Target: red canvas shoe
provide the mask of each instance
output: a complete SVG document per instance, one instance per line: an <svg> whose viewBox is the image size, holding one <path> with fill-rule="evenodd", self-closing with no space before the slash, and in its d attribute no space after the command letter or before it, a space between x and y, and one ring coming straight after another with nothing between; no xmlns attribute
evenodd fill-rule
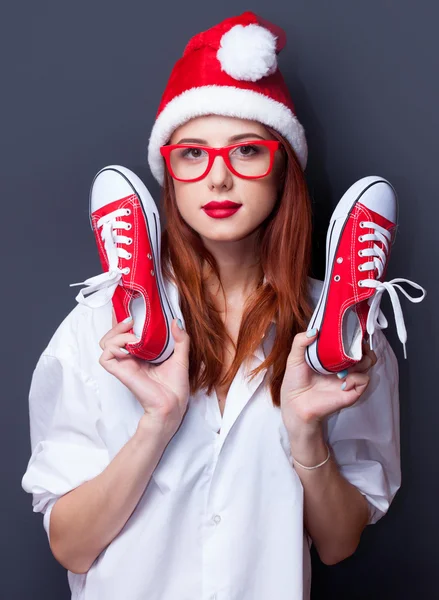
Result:
<svg viewBox="0 0 439 600"><path fill-rule="evenodd" d="M308 331L316 327L319 331L317 338L306 350L306 360L308 365L317 372L324 374L336 373L348 368L360 361L363 355L362 341L369 333L369 343L373 350L373 333L388 326L388 322L380 309L382 294L388 290L395 315L398 336L404 347L405 359L407 335L396 287L412 302L421 302L427 293L421 286L409 280L400 278L385 282L389 256L396 232L398 207L396 193L391 184L382 177L370 176L359 180L350 187L340 200L331 218L326 240L326 267L324 284L320 298L308 327ZM413 298L397 283L407 283L423 292L421 296Z"/></svg>
<svg viewBox="0 0 439 600"><path fill-rule="evenodd" d="M168 300L162 277L160 258L161 236L160 218L154 201L144 184L133 172L122 166L112 165L99 170L92 183L90 193L90 223L96 239L100 259L104 272L81 283L71 284L88 286L80 291L76 298L78 302L93 308L101 306L112 300L117 321L121 321L130 316L134 318L134 327L129 331L139 338L139 342L125 345L132 355L152 363L160 363L168 359L174 349L174 341L169 329L173 318L181 317Z"/></svg>

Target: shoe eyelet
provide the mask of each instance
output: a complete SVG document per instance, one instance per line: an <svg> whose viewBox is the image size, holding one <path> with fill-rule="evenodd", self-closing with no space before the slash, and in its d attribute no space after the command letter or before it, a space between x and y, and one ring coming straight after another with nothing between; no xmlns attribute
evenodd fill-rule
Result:
<svg viewBox="0 0 439 600"><path fill-rule="evenodd" d="M363 271L363 265L361 264L359 265L358 266L358 270Z"/></svg>
<svg viewBox="0 0 439 600"><path fill-rule="evenodd" d="M339 282L341 278L340 275L336 275L334 278L334 281L338 282L338 280Z"/></svg>
<svg viewBox="0 0 439 600"><path fill-rule="evenodd" d="M359 236L358 239L359 242L363 242L363 236Z"/></svg>
<svg viewBox="0 0 439 600"><path fill-rule="evenodd" d="M132 224L130 223L128 223L126 227L126 230L131 230L132 228Z"/></svg>
<svg viewBox="0 0 439 600"><path fill-rule="evenodd" d="M343 262L343 258L342 257L338 257L336 262L339 264L341 264Z"/></svg>
<svg viewBox="0 0 439 600"><path fill-rule="evenodd" d="M358 286L360 287L364 287L363 286L362 280L359 280L358 282Z"/></svg>
<svg viewBox="0 0 439 600"><path fill-rule="evenodd" d="M154 270L151 270L150 272L153 277L154 275Z"/></svg>
<svg viewBox="0 0 439 600"><path fill-rule="evenodd" d="M128 238L126 243L129 245L131 245L133 243L133 239L132 238Z"/></svg>
<svg viewBox="0 0 439 600"><path fill-rule="evenodd" d="M358 254L361 258L363 256L363 252L364 251L360 250L359 249Z"/></svg>
<svg viewBox="0 0 439 600"><path fill-rule="evenodd" d="M131 209L127 208L129 209L126 209L126 214L128 217L131 213Z"/></svg>
<svg viewBox="0 0 439 600"><path fill-rule="evenodd" d="M128 253L128 257L126 258L131 259L132 258L132 254L130 253Z"/></svg>
<svg viewBox="0 0 439 600"><path fill-rule="evenodd" d="M151 253L150 255L148 252L147 257L148 259L152 259Z"/></svg>
<svg viewBox="0 0 439 600"><path fill-rule="evenodd" d="M130 272L130 267L126 267L121 271L126 275L128 275Z"/></svg>
<svg viewBox="0 0 439 600"><path fill-rule="evenodd" d="M359 223L359 226L362 228L366 227L365 226L365 225L363 221Z"/></svg>

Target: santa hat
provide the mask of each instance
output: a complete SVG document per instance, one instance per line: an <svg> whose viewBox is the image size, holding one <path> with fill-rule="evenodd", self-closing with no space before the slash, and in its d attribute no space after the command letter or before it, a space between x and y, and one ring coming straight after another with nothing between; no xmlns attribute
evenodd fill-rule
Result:
<svg viewBox="0 0 439 600"><path fill-rule="evenodd" d="M263 19L249 10L238 16L229 18L211 28L196 35L190 39L182 55L173 68L159 106L149 140L148 160L152 173L161 186L164 180L164 160L160 153L160 147L168 142L174 130L192 118L204 115L213 114L254 120L271 127L284 136L295 151L302 168L305 169L307 160L307 145L303 126L298 121L290 94L277 64L277 56L286 43L286 36L283 29Z"/></svg>

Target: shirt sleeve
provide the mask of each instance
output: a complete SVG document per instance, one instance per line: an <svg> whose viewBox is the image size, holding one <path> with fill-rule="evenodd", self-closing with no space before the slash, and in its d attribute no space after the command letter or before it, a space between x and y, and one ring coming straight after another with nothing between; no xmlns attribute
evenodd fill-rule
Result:
<svg viewBox="0 0 439 600"><path fill-rule="evenodd" d="M65 360L43 353L40 358L33 373L29 395L29 409L31 448L31 456L22 480L22 486L25 491L32 494L33 511L44 513L43 524L50 541L49 530L50 513L57 499L68 492L101 473L110 462L109 454L100 433L102 429L102 421L97 384L87 374L83 373Z"/></svg>
<svg viewBox="0 0 439 600"><path fill-rule="evenodd" d="M374 349L378 361L369 371L370 381L367 389L356 404L331 415L327 420L327 438L337 464L342 475L366 497L369 507L369 524L374 524L386 513L401 483L398 363L394 353L382 331L378 330L374 335Z"/></svg>

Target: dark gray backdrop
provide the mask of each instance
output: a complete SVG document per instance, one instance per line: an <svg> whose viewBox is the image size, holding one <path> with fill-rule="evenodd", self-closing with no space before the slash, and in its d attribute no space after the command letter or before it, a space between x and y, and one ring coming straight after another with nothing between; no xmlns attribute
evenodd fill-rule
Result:
<svg viewBox="0 0 439 600"><path fill-rule="evenodd" d="M100 271L95 243L88 224L88 189L95 172L107 164L122 164L138 172L157 200L159 189L146 164L147 140L169 72L191 36L227 17L250 9L287 29L287 46L278 59L308 137L310 155L306 175L315 204L314 274L322 279L324 237L331 211L344 191L359 177L374 174L389 178L400 194L400 227L387 276L417 280L430 294L420 306L401 298L408 332L408 361L404 361L388 298L381 305L390 323L388 335L400 362L403 484L387 516L364 532L360 548L352 558L327 568L313 555L313 599L427 599L436 597L439 459L437 365L438 320L432 317L438 291L437 210L438 76L437 3L402 0L354 2L297 1L196 3L157 3L105 0L71 3L23 1L3 7L1 49L6 62L2 69L1 188L1 254L5 272L2 278L2 411L0 440L1 482L0 597L7 600L69 598L66 571L52 558L40 516L32 513L31 498L20 487L30 454L27 396L32 372L39 355L60 322L74 306L77 289L68 286Z"/></svg>

